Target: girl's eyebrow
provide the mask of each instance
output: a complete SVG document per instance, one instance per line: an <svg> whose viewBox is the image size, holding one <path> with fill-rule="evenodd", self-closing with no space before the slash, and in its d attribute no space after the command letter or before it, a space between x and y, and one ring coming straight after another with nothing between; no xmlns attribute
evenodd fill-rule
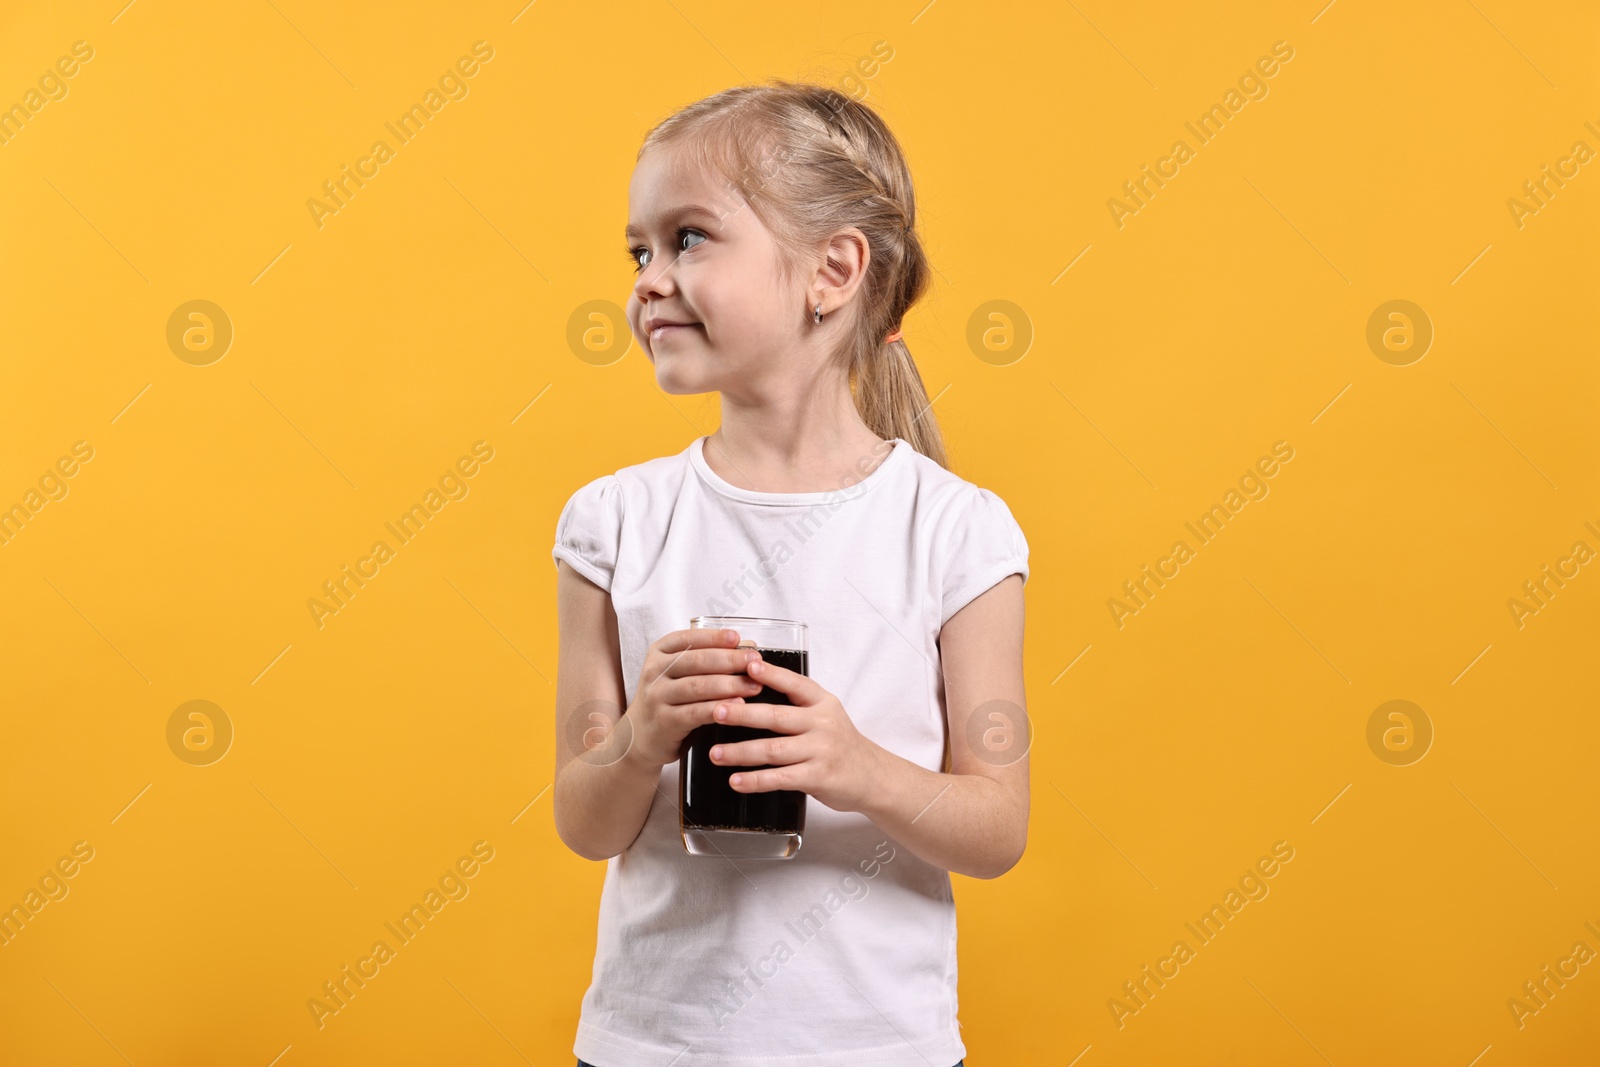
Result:
<svg viewBox="0 0 1600 1067"><path fill-rule="evenodd" d="M708 220L714 223L722 220L723 216L701 205L690 205L668 211L666 218L670 219L675 218L682 220L693 218L699 218ZM625 230L625 239L632 240L643 235L643 228L629 223Z"/></svg>

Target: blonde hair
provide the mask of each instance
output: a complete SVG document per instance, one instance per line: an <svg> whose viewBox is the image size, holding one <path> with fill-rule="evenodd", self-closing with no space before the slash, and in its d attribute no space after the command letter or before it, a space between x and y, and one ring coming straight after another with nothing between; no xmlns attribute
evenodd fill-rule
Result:
<svg viewBox="0 0 1600 1067"><path fill-rule="evenodd" d="M655 146L686 150L689 158L725 178L776 240L784 277L798 276L803 255L844 227L855 226L865 235L871 253L850 330L833 357L850 381L854 403L864 423L882 439L901 438L941 466L948 467L943 441L918 369L904 340L885 341L931 285L932 268L914 228L915 200L909 169L899 144L880 116L868 106L830 87L772 79L767 85L732 87L679 109L648 132L638 155Z"/></svg>

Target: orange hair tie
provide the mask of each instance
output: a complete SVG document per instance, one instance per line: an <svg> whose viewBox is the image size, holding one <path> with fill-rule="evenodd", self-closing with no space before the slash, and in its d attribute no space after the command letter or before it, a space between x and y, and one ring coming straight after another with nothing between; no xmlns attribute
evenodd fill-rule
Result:
<svg viewBox="0 0 1600 1067"><path fill-rule="evenodd" d="M885 344L892 343L902 338L902 330L897 328L886 337Z"/></svg>

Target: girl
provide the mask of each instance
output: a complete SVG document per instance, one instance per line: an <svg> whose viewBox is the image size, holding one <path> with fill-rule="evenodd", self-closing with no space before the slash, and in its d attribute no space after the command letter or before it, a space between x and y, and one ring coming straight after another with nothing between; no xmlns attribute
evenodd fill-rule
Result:
<svg viewBox="0 0 1600 1067"><path fill-rule="evenodd" d="M667 394L721 394L721 428L684 449L595 479L572 494L557 522L559 651L554 816L560 838L581 857L608 860L600 906L596 956L573 1047L581 1067L943 1067L965 1063L957 1015L956 926L949 871L990 879L1012 868L1025 848L1029 793L1021 643L1028 543L1003 500L947 471L939 430L899 325L929 284L930 266L915 232L912 182L898 143L875 111L828 88L777 81L729 89L677 111L647 135L630 182L627 251L637 273L626 316ZM737 769L736 791L799 790L809 795L802 850L788 861L689 856L679 831L678 757L689 730L712 721L762 728L780 736L717 746L711 759ZM762 662L731 630L686 628L695 614L792 619L808 623L810 676ZM793 707L745 702L765 685L787 696Z"/></svg>

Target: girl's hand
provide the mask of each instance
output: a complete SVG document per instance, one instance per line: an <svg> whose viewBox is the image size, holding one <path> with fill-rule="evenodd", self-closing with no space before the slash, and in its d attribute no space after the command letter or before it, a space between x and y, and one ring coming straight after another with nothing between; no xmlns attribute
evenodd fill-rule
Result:
<svg viewBox="0 0 1600 1067"><path fill-rule="evenodd" d="M760 685L743 672L750 657L758 655L753 649L737 648L738 634L731 630L693 628L667 633L647 649L634 699L615 729L630 731L625 750L650 767L660 767L679 759L684 740L692 729L712 721L712 709L720 702L737 710L746 698L760 692Z"/></svg>
<svg viewBox="0 0 1600 1067"><path fill-rule="evenodd" d="M721 766L756 766L771 764L770 768L733 774L731 788L742 793L788 790L801 790L837 812L860 811L879 776L880 759L887 751L860 734L837 697L806 676L759 659L748 666L748 674L762 684L788 696L794 706L741 701L715 711L715 722L772 730L784 735L713 746L709 757Z"/></svg>

